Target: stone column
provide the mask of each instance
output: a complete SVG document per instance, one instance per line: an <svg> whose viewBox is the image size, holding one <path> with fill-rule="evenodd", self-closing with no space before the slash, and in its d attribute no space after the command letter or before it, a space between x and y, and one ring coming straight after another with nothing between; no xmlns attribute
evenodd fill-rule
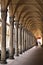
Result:
<svg viewBox="0 0 43 65"><path fill-rule="evenodd" d="M28 35L26 30L26 51L28 48Z"/></svg>
<svg viewBox="0 0 43 65"><path fill-rule="evenodd" d="M33 47L35 44L35 37L33 35Z"/></svg>
<svg viewBox="0 0 43 65"><path fill-rule="evenodd" d="M31 45L31 43L30 40L31 42L30 35L30 31L29 34L29 49Z"/></svg>
<svg viewBox="0 0 43 65"><path fill-rule="evenodd" d="M19 47L20 45L19 53L22 54L22 24L19 24Z"/></svg>
<svg viewBox="0 0 43 65"><path fill-rule="evenodd" d="M9 50L9 57L10 59L14 59L14 54L13 51L14 53L13 48L13 30L14 20L12 16L10 18L10 39Z"/></svg>
<svg viewBox="0 0 43 65"><path fill-rule="evenodd" d="M29 37L29 31L28 34L28 50L30 46L30 43L29 40L30 42Z"/></svg>
<svg viewBox="0 0 43 65"><path fill-rule="evenodd" d="M24 53L24 28L22 28L22 49Z"/></svg>
<svg viewBox="0 0 43 65"><path fill-rule="evenodd" d="M2 24L2 37L1 50L1 62L0 63L5 64L6 62L6 23L7 13L7 9L5 10L1 10L1 14Z"/></svg>
<svg viewBox="0 0 43 65"><path fill-rule="evenodd" d="M19 52L18 45L18 22L15 22L15 56L19 56Z"/></svg>
<svg viewBox="0 0 43 65"><path fill-rule="evenodd" d="M27 51L29 48L29 34L27 30Z"/></svg>
<svg viewBox="0 0 43 65"><path fill-rule="evenodd" d="M32 48L33 46L33 35L32 37Z"/></svg>
<svg viewBox="0 0 43 65"><path fill-rule="evenodd" d="M30 40L31 38L31 48L32 46L32 35L29 36L31 36Z"/></svg>
<svg viewBox="0 0 43 65"><path fill-rule="evenodd" d="M25 28L25 50L27 50L27 32Z"/></svg>
<svg viewBox="0 0 43 65"><path fill-rule="evenodd" d="M26 51L26 32L24 28L24 51Z"/></svg>
<svg viewBox="0 0 43 65"><path fill-rule="evenodd" d="M29 38L30 42L30 47L31 49L32 42L31 37L31 33Z"/></svg>

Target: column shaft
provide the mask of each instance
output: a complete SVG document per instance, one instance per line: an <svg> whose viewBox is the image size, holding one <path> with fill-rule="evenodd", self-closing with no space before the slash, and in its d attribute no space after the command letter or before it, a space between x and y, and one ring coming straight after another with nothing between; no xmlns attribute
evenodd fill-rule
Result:
<svg viewBox="0 0 43 65"><path fill-rule="evenodd" d="M14 53L13 48L13 26L14 24L13 17L10 17L10 39L9 50L9 58L12 59L14 58L14 54L13 51Z"/></svg>
<svg viewBox="0 0 43 65"><path fill-rule="evenodd" d="M19 53L22 54L22 25L20 23L19 28L19 44L20 46Z"/></svg>
<svg viewBox="0 0 43 65"><path fill-rule="evenodd" d="M29 38L29 32L28 34L28 50L30 45Z"/></svg>
<svg viewBox="0 0 43 65"><path fill-rule="evenodd" d="M15 55L18 56L19 55L18 44L18 22L15 22Z"/></svg>
<svg viewBox="0 0 43 65"><path fill-rule="evenodd" d="M28 39L27 36L28 38L27 32L26 30L26 51L28 48Z"/></svg>
<svg viewBox="0 0 43 65"><path fill-rule="evenodd" d="M28 31L27 34L27 49L29 49L29 40Z"/></svg>
<svg viewBox="0 0 43 65"><path fill-rule="evenodd" d="M23 47L23 53L24 51L24 29L22 29L22 47L23 45L22 49Z"/></svg>
<svg viewBox="0 0 43 65"><path fill-rule="evenodd" d="M1 50L1 63L3 64L4 63L5 65L6 61L6 22L7 14L7 10L5 11L2 10L1 12L2 24L2 37Z"/></svg>
<svg viewBox="0 0 43 65"><path fill-rule="evenodd" d="M26 51L26 33L24 28L24 51Z"/></svg>

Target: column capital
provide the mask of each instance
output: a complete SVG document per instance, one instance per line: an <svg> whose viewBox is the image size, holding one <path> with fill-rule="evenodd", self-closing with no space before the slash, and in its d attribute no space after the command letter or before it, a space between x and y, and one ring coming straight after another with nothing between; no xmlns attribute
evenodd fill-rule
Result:
<svg viewBox="0 0 43 65"><path fill-rule="evenodd" d="M24 27L25 32L26 30L26 28Z"/></svg>
<svg viewBox="0 0 43 65"><path fill-rule="evenodd" d="M12 16L9 17L10 25L13 26L14 29L14 17Z"/></svg>
<svg viewBox="0 0 43 65"><path fill-rule="evenodd" d="M8 18L10 19L10 23L13 22L14 22L14 18L15 17L11 16Z"/></svg>
<svg viewBox="0 0 43 65"><path fill-rule="evenodd" d="M7 14L8 9L2 10L4 9L1 9L1 13L2 13L6 12Z"/></svg>
<svg viewBox="0 0 43 65"><path fill-rule="evenodd" d="M22 28L22 24L20 23L19 23L19 28L23 29Z"/></svg>
<svg viewBox="0 0 43 65"><path fill-rule="evenodd" d="M7 16L7 9L5 10L1 10L1 17L3 21L6 20Z"/></svg>
<svg viewBox="0 0 43 65"><path fill-rule="evenodd" d="M14 22L14 24L17 28L19 24L19 22Z"/></svg>
<svg viewBox="0 0 43 65"><path fill-rule="evenodd" d="M20 23L16 21L16 22L13 23L16 25L18 25Z"/></svg>

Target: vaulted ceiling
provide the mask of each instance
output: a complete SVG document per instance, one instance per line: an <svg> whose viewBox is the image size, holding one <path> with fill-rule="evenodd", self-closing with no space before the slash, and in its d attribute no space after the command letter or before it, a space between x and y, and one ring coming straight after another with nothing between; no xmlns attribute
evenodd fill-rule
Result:
<svg viewBox="0 0 43 65"><path fill-rule="evenodd" d="M9 11L11 15L13 15L14 17L16 17L17 20L18 20L18 22L22 23L23 26L26 27L28 30L30 30L34 35L38 36L38 35L40 36L41 35L43 34L43 0L0 0L0 2L3 5L2 9L6 9L9 6ZM11 10L11 11L10 10ZM12 14L11 13L12 13ZM37 31L37 32L36 32ZM36 34L35 34L36 33Z"/></svg>

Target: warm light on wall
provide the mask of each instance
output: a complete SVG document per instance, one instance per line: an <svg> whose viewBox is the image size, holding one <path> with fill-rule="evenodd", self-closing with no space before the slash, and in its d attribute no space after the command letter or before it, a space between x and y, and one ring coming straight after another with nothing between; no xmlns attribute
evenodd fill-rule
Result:
<svg viewBox="0 0 43 65"><path fill-rule="evenodd" d="M36 38L39 44L39 42L40 42L42 46L42 34L40 29L37 29L33 31L33 33Z"/></svg>
<svg viewBox="0 0 43 65"><path fill-rule="evenodd" d="M39 39L38 37L37 39L38 45L42 45L42 37ZM40 42L40 43L39 44L39 42Z"/></svg>
<svg viewBox="0 0 43 65"><path fill-rule="evenodd" d="M36 29L38 30L34 30L33 33L36 38L41 37L42 37L42 34L40 29Z"/></svg>

